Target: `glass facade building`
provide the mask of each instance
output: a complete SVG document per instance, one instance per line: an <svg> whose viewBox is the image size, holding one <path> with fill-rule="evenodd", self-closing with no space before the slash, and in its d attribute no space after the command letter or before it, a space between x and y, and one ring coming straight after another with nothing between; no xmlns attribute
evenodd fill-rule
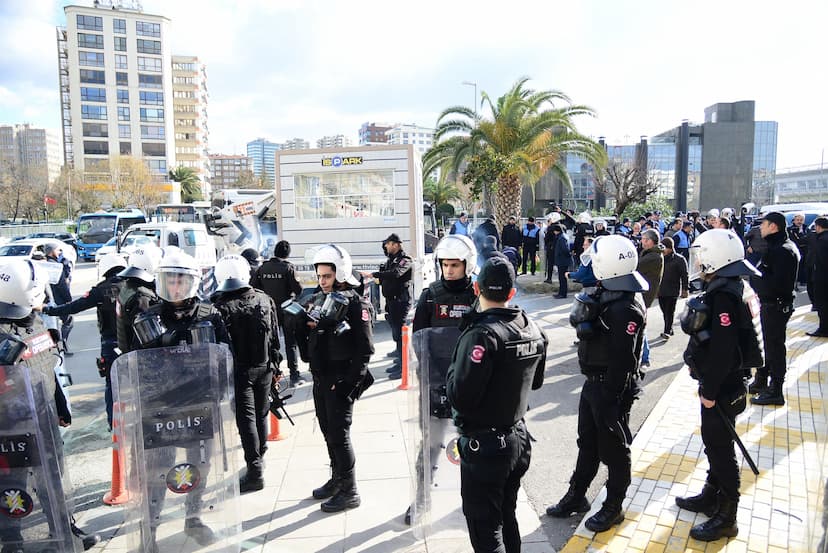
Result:
<svg viewBox="0 0 828 553"><path fill-rule="evenodd" d="M754 140L752 194L752 201L758 205L770 204L774 202L778 124L772 121L759 121L755 123Z"/></svg>
<svg viewBox="0 0 828 553"><path fill-rule="evenodd" d="M279 144L270 142L263 138L259 138L255 140L247 143L247 157L251 159L253 173L258 179L264 175L267 181L270 185L275 187L275 152L282 148Z"/></svg>

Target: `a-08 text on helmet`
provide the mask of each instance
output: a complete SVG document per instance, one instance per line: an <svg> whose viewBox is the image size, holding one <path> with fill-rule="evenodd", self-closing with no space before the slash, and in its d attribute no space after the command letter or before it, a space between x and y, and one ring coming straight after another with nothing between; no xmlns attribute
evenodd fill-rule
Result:
<svg viewBox="0 0 828 553"><path fill-rule="evenodd" d="M216 291L223 292L227 292L241 289L249 286L250 272L250 266L246 258L240 255L228 254L221 258L217 263L214 272L214 276L218 285Z"/></svg>
<svg viewBox="0 0 828 553"><path fill-rule="evenodd" d="M169 302L176 303L196 297L201 278L201 272L196 261L193 257L177 248L171 251L166 251L159 266L156 281L156 292L161 299Z"/></svg>
<svg viewBox="0 0 828 553"><path fill-rule="evenodd" d="M28 259L14 259L0 264L0 317L10 319L21 319L26 317L32 312L33 308L43 305L46 295L45 287L49 281L47 272L39 263L35 263Z"/></svg>
<svg viewBox="0 0 828 553"><path fill-rule="evenodd" d="M750 264L744 261L744 250L742 242L734 232L726 229L710 229L699 235L693 242L690 248L689 279L696 280L702 276L718 272L719 276L733 276L759 274Z"/></svg>
<svg viewBox="0 0 828 553"><path fill-rule="evenodd" d="M602 286L609 290L643 291L649 288L647 283L636 270L638 262L638 254L632 242L625 237L618 235L611 235L597 237L588 250L587 260L591 262L594 274L597 280L601 281ZM582 257L582 262L586 258Z"/></svg>
<svg viewBox="0 0 828 553"><path fill-rule="evenodd" d="M145 282L149 283L154 281L156 272L160 263L163 253L161 249L153 245L148 245L134 251L130 254L127 268L118 275L123 278L137 278Z"/></svg>
<svg viewBox="0 0 828 553"><path fill-rule="evenodd" d="M434 251L434 255L438 260L449 259L457 259L463 261L465 265L465 272L466 276L472 275L476 267L477 251L473 242L469 237L462 235L448 235L441 239Z"/></svg>
<svg viewBox="0 0 828 553"><path fill-rule="evenodd" d="M352 263L351 258L347 251L334 244L327 244L319 247L314 256L312 263L315 267L319 264L329 264L335 266L335 280L340 283L346 282L354 286L359 286L359 281L352 275Z"/></svg>

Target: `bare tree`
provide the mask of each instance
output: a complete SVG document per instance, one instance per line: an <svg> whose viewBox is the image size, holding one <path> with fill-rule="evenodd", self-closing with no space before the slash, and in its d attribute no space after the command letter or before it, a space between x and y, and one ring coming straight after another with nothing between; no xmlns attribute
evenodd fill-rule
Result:
<svg viewBox="0 0 828 553"><path fill-rule="evenodd" d="M161 187L162 179L155 177L143 160L129 156L117 156L110 159L110 172L112 187L112 207L123 207L134 205L146 211L152 205L156 205L161 201L163 194Z"/></svg>
<svg viewBox="0 0 828 553"><path fill-rule="evenodd" d="M38 219L43 211L44 196L48 189L48 174L45 167L30 167L14 161L5 160L0 168L0 209L5 217L12 219L23 218L34 220Z"/></svg>
<svg viewBox="0 0 828 553"><path fill-rule="evenodd" d="M629 204L645 202L648 196L657 192L662 182L654 171L644 168L637 164L625 161L610 161L604 169L595 178L595 190L615 200L614 213L618 216L622 215Z"/></svg>

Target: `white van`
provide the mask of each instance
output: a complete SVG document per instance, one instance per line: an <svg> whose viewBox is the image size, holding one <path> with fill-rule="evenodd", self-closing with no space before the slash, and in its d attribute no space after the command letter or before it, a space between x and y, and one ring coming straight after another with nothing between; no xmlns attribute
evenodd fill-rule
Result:
<svg viewBox="0 0 828 553"><path fill-rule="evenodd" d="M129 227L119 239L120 244L129 243L128 237L133 237L131 241L136 241L137 236L149 236L159 247L172 246L177 246L187 253L194 257L204 272L215 266L217 259L214 241L208 234L205 225L201 223L156 222L150 223L135 224Z"/></svg>

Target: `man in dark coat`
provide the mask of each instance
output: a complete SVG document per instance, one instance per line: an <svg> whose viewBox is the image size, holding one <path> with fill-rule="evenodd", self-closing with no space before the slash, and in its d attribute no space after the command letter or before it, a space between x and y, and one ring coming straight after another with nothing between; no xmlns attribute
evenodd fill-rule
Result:
<svg viewBox="0 0 828 553"><path fill-rule="evenodd" d="M688 267L685 258L675 253L673 239L669 237L662 239L664 264L663 274L658 293L659 306L662 312L664 321L664 330L661 337L668 340L674 333L672 328L677 301L679 297L688 298Z"/></svg>
<svg viewBox="0 0 828 553"><path fill-rule="evenodd" d="M503 228L501 235L501 242L504 247L509 246L515 248L519 253L522 243L522 238L520 229L517 226L515 217L509 217L508 222Z"/></svg>
<svg viewBox="0 0 828 553"><path fill-rule="evenodd" d="M828 231L828 217L818 217L814 224L816 230L814 238L811 242L811 249L809 255L810 284L812 285L814 298L813 304L817 311L819 318L819 326L816 331L809 333L810 336L825 338L828 337Z"/></svg>
<svg viewBox="0 0 828 553"><path fill-rule="evenodd" d="M643 296L645 307L649 308L657 296L663 275L664 261L658 232L653 229L648 229L642 232L641 242L642 250L640 254L637 270L649 285L649 289L643 292ZM649 356L649 346L646 332L644 332L641 362L642 367L649 367L650 363Z"/></svg>
<svg viewBox="0 0 828 553"><path fill-rule="evenodd" d="M476 228L472 235L472 239L479 253L485 248L487 236L491 236L495 238L496 249L499 251L501 248L500 236L496 227L494 217L492 216L488 216L485 221ZM480 258L478 260L478 264L482 265L484 259Z"/></svg>

